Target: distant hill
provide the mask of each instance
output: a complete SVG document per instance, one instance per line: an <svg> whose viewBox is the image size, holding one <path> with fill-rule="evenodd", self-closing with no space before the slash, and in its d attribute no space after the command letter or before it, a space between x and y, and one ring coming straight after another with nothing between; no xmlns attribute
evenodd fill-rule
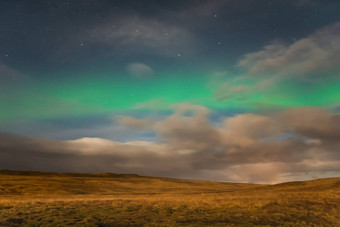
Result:
<svg viewBox="0 0 340 227"><path fill-rule="evenodd" d="M33 171L20 171L0 170L0 195L30 195L56 195L91 194L97 195L124 194L168 194L179 193L183 194L208 193L215 193L243 189L248 189L262 186L258 185L241 183L228 183L207 181L191 180L141 176L134 174L126 174L104 173L98 174L68 173L41 172Z"/></svg>
<svg viewBox="0 0 340 227"><path fill-rule="evenodd" d="M273 185L240 183L232 183L179 179L155 177L148 177L131 174L102 173L98 174L42 172L34 171L22 171L0 170L0 195L74 195L81 194L108 195L112 194L116 195L133 194L174 194L178 193L183 194L212 193L238 192L247 190L258 191L264 191L268 190L272 191L289 190L325 190L340 187L340 178L333 178L294 182L290 182Z"/></svg>
<svg viewBox="0 0 340 227"><path fill-rule="evenodd" d="M109 173L97 174L63 173L0 170L0 226L106 226L250 226L340 226L340 178L333 178L296 182L290 182L273 185L217 182L140 176L132 174L119 174Z"/></svg>

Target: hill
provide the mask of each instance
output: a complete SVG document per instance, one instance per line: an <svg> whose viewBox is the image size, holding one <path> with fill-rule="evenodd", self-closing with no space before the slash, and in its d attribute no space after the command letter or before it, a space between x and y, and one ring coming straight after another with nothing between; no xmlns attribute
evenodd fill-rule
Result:
<svg viewBox="0 0 340 227"><path fill-rule="evenodd" d="M152 177L145 177L132 174L114 174L110 173L98 174L53 173L45 172L0 170L0 226L69 226L73 225L84 226L226 226L304 226L308 225L325 226L335 226L340 225L340 178L334 178L297 182L291 182L273 185L262 185L252 184L215 182Z"/></svg>
<svg viewBox="0 0 340 227"><path fill-rule="evenodd" d="M235 183L225 183L208 181L188 180L166 178L150 177L144 177L133 174L116 174L112 173L96 174L68 173L37 172L33 171L16 171L0 170L0 195L15 196L21 195L38 197L69 195L139 195L170 194L186 194L209 193L217 193L245 189L255 188L261 185Z"/></svg>

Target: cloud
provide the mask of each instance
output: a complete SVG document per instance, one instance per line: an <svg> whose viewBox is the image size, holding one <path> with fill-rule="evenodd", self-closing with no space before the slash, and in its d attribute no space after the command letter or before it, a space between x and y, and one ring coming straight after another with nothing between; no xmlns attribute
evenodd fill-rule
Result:
<svg viewBox="0 0 340 227"><path fill-rule="evenodd" d="M248 113L249 114L243 114L228 118L225 121L226 128L231 132L236 135L245 136L253 138L261 138L271 136L276 136L282 134L282 132L279 123L270 117L266 116L257 115Z"/></svg>
<svg viewBox="0 0 340 227"><path fill-rule="evenodd" d="M251 84L243 84L239 82L244 78L236 78L235 80L228 82L230 83L223 82L217 85L216 85L218 89L215 93L215 97L220 101L231 99L235 99L240 102L245 101L247 101L254 92L261 91L267 91L272 88L270 87L274 84L278 82L277 78L273 77L265 80L256 81L255 83Z"/></svg>
<svg viewBox="0 0 340 227"><path fill-rule="evenodd" d="M153 75L153 70L148 65L141 63L131 63L127 65L127 70L130 75L137 78L145 78L149 77Z"/></svg>
<svg viewBox="0 0 340 227"><path fill-rule="evenodd" d="M245 1L233 2L235 1L225 0L210 0L212 1L204 2L200 2L200 4L195 3L197 2L192 2L192 4L188 8L181 11L180 12L176 11L176 17L180 17L183 21L190 19L190 21L200 19L205 19L208 17L212 17L217 14L226 6L230 7L235 5L239 6L241 5L245 5L246 3Z"/></svg>
<svg viewBox="0 0 340 227"><path fill-rule="evenodd" d="M328 110L322 108L302 107L301 108L289 110L284 112L279 115L279 118L282 123L287 125L289 131L312 138L320 139L321 141L325 141L332 142L340 144L340 115L336 114L332 115Z"/></svg>
<svg viewBox="0 0 340 227"><path fill-rule="evenodd" d="M307 77L314 76L317 74L323 75L327 72L331 72L336 69L339 69L338 59L340 58L340 47L338 44L340 41L340 22L322 28L314 33L291 44L285 44L278 42L273 42L272 44L265 46L261 51L245 54L238 64L239 66L244 67L248 70L248 75L254 75L259 76L263 75L278 76L303 76Z"/></svg>
<svg viewBox="0 0 340 227"><path fill-rule="evenodd" d="M142 130L140 129L145 129L149 128L150 124L152 123L151 119L137 119L132 117L126 116L121 116L116 118L119 123L125 126L133 129L137 129Z"/></svg>
<svg viewBox="0 0 340 227"><path fill-rule="evenodd" d="M0 103L8 103L8 99L12 99L14 97L19 97L17 89L19 88L23 89L31 83L32 79L28 76L16 70L5 64L0 62ZM3 115L2 114L6 115L8 108L6 108L2 107L1 110L2 108L0 115ZM16 106L18 105L13 105Z"/></svg>
<svg viewBox="0 0 340 227"><path fill-rule="evenodd" d="M340 41L340 21L331 25L321 28L312 34L293 43L287 44L277 41L265 46L259 51L245 54L238 62L237 66L245 69L244 73L234 79L229 79L227 83L221 81L216 85L217 89L215 93L217 100L221 101L233 99L241 103L243 102L248 103L254 93L266 93L277 92L278 85L282 82L287 81L293 84L300 81L316 84L315 82L325 81L326 77L333 80L338 80L340 75L338 72L340 68L338 61L340 57L340 47L338 44Z"/></svg>
<svg viewBox="0 0 340 227"><path fill-rule="evenodd" d="M312 0L296 0L292 1L292 3L299 7L301 7L312 4L313 3Z"/></svg>
<svg viewBox="0 0 340 227"><path fill-rule="evenodd" d="M210 110L204 107L187 104L176 105L174 114L164 119L156 121L128 118L122 119L123 123L128 126L155 131L159 140L151 142L139 141L119 142L105 139L84 137L76 140L60 141L25 137L3 133L0 136L0 164L2 168L17 169L31 169L49 171L106 172L136 173L143 175L245 182L279 182L287 180L309 179L313 176L333 176L340 173L340 155L338 151L340 146L340 116L319 108L297 108L270 115L240 114L233 117L227 117L218 125L212 123L209 119Z"/></svg>
<svg viewBox="0 0 340 227"><path fill-rule="evenodd" d="M7 65L0 62L0 85L5 85L6 82L6 84L15 82L17 80L21 80L26 78L26 76L20 72L8 66Z"/></svg>
<svg viewBox="0 0 340 227"><path fill-rule="evenodd" d="M132 52L139 53L146 51L159 55L177 57L178 52L185 53L187 54L193 51L193 47L195 42L195 39L191 32L182 26L164 21L161 19L156 19L139 16L120 15L120 17L109 18L104 22L95 26L89 30L86 36L91 38L87 42L100 45L104 45L119 49L125 52Z"/></svg>
<svg viewBox="0 0 340 227"><path fill-rule="evenodd" d="M340 103L335 103L337 104L331 105L330 109L331 107L332 112L339 113L340 113Z"/></svg>

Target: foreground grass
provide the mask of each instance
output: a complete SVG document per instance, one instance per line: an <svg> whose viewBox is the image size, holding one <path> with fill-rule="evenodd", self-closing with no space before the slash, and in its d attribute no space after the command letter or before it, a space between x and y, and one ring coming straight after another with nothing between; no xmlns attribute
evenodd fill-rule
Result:
<svg viewBox="0 0 340 227"><path fill-rule="evenodd" d="M211 182L142 177L131 175L116 175L112 174L96 175L50 174L10 172L3 171L0 175L0 226L126 226L340 226L340 178L323 179L304 182L296 182L274 185L263 185L241 184Z"/></svg>

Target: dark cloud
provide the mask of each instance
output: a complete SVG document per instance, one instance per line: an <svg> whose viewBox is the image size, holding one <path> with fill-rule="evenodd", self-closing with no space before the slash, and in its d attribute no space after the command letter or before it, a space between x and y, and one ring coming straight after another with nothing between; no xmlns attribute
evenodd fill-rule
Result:
<svg viewBox="0 0 340 227"><path fill-rule="evenodd" d="M143 119L126 118L120 123L140 129L139 121L149 125L148 129L157 132L160 142L132 141L126 143L97 138L85 138L67 141L59 141L24 137L2 133L0 137L0 163L3 168L18 169L33 169L51 171L111 172L137 173L147 175L231 181L254 182L277 182L287 180L286 175L292 179L308 179L313 174L323 176L331 175L340 171L340 155L338 151L340 138L339 116L319 108L298 108L271 115L241 114L224 119L225 125L215 126L208 119L210 111L204 107L182 104L177 106L174 114L164 120L152 122L148 120L143 122ZM288 133L296 135L284 140L279 137ZM301 173L308 173L302 177Z"/></svg>
<svg viewBox="0 0 340 227"><path fill-rule="evenodd" d="M297 109L289 110L280 115L279 119L281 120L282 124L286 124L290 132L292 132L312 138L319 139L322 141L326 141L336 143L340 143L340 114L332 114L329 110L321 108L302 107Z"/></svg>

